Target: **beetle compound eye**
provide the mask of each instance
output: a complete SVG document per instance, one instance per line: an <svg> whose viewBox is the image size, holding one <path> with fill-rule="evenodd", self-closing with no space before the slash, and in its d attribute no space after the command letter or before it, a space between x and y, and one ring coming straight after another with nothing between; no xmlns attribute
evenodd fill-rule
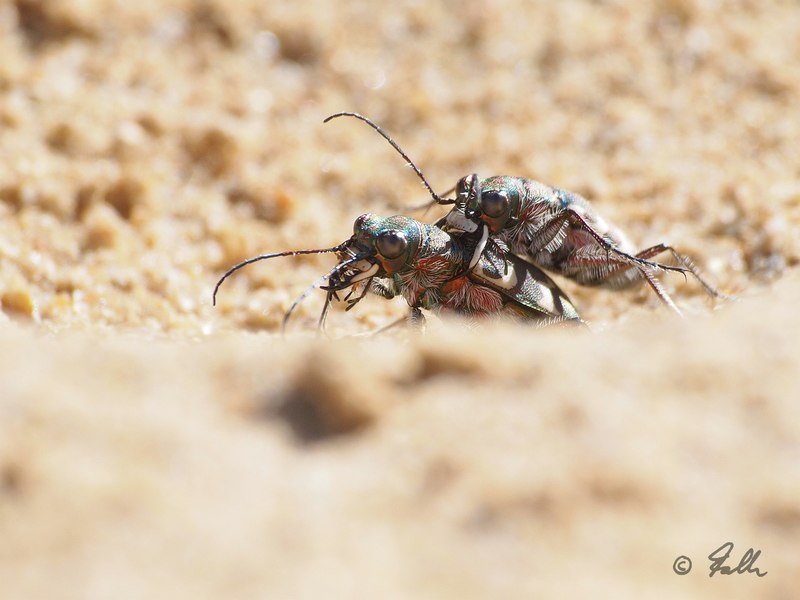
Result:
<svg viewBox="0 0 800 600"><path fill-rule="evenodd" d="M404 234L398 231L391 230L381 233L378 237L376 243L377 250L384 258L391 259L397 258L403 254L407 248L408 242Z"/></svg>
<svg viewBox="0 0 800 600"><path fill-rule="evenodd" d="M481 197L481 211L488 216L493 218L501 216L509 208L509 200L506 191L485 191Z"/></svg>

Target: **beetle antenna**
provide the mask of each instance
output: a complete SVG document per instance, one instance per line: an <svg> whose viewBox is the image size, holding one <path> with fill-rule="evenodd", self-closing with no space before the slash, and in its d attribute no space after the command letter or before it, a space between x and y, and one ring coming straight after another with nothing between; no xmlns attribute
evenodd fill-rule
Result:
<svg viewBox="0 0 800 600"><path fill-rule="evenodd" d="M212 297L212 305L216 306L216 295L222 283L231 275L238 270L248 265L258 261L278 257L339 252L344 249L345 244L341 244L331 248L280 252L261 255L248 259L237 264L230 268L218 281L214 289Z"/></svg>
<svg viewBox="0 0 800 600"><path fill-rule="evenodd" d="M365 122L379 133L383 138L387 140L390 144L407 162L410 167L414 170L425 186L436 203L441 205L454 204L456 201L444 199L436 193L426 179L421 171L410 158L390 136L378 125L368 118L358 113L352 112L340 112L329 116L322 122L325 123L335 118L346 116L353 117Z"/></svg>

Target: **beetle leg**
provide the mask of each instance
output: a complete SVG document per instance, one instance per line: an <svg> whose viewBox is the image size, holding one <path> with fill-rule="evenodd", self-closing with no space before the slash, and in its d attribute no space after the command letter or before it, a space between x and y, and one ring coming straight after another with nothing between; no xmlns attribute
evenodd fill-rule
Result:
<svg viewBox="0 0 800 600"><path fill-rule="evenodd" d="M535 234L529 246L531 255L535 255L542 251L554 252L560 247L567 235L567 230L566 226L568 219L565 212L560 212L559 214L545 222L541 226L535 227Z"/></svg>
<svg viewBox="0 0 800 600"><path fill-rule="evenodd" d="M545 223L539 230L547 234L543 237L544 243L538 242L533 248L537 251L541 250L552 244L561 231L564 223L568 223L585 231L592 237L599 246L605 250L609 261L614 257L619 262L633 263L642 267L648 267L653 269L685 273L691 270L684 266L671 266L656 262L630 254L616 247L608 241L598 232L577 212L571 208L567 208Z"/></svg>
<svg viewBox="0 0 800 600"><path fill-rule="evenodd" d="M336 295L336 292L332 290L328 290L326 294L326 298L319 318L318 325L318 331L324 332L326 319L327 317L329 307L331 306L332 300Z"/></svg>
<svg viewBox="0 0 800 600"><path fill-rule="evenodd" d="M654 291L661 301L680 316L683 315L651 270L639 265L632 265L628 262L613 258L609 259L596 254L580 255L576 254L566 260L566 266L574 268L577 273L584 273L583 277L576 278L581 283L592 285L599 285L603 284L612 287L623 288L635 282L640 275Z"/></svg>
<svg viewBox="0 0 800 600"><path fill-rule="evenodd" d="M677 252L674 247L663 243L659 243L638 253L637 256L648 259L664 252L670 252L675 260L690 273L691 273L709 295L714 298L718 298L730 300L735 300L736 298L722 292L712 285L701 275L700 271L690 258Z"/></svg>
<svg viewBox="0 0 800 600"><path fill-rule="evenodd" d="M689 258L679 253L671 246L661 243L637 252L636 257L644 259L650 259L664 252L670 252L676 261L699 282L709 296L722 299L734 300L736 298L722 292L709 283L701 274L699 270ZM644 269L626 262L615 261L612 259L611 264L607 265L608 269L604 273L598 274L597 279L612 288L623 288L637 281L640 276L644 277Z"/></svg>
<svg viewBox="0 0 800 600"><path fill-rule="evenodd" d="M360 293L354 298L350 299L351 295L354 293L355 289L353 288L349 294L344 298L347 303L347 307L345 308L345 312L349 311L361 301L365 296L369 290L372 280L371 278L367 280L361 289Z"/></svg>
<svg viewBox="0 0 800 600"><path fill-rule="evenodd" d="M652 273L647 272L645 269L640 269L640 271L647 282L661 300L679 316L683 316L681 312L661 284Z"/></svg>
<svg viewBox="0 0 800 600"><path fill-rule="evenodd" d="M345 308L345 312L350 310L365 297L368 292L373 293L386 299L391 299L397 296L397 292L390 285L383 281L377 280L373 277L366 281L364 286L358 296L352 299L349 299L353 292L353 289L345 299L349 305Z"/></svg>
<svg viewBox="0 0 800 600"><path fill-rule="evenodd" d="M369 291L386 299L391 299L396 297L399 293L394 285L384 280L372 280L369 286Z"/></svg>
<svg viewBox="0 0 800 600"><path fill-rule="evenodd" d="M424 331L426 320L424 315L420 307L412 307L411 312L407 318L408 325L413 329L419 331Z"/></svg>
<svg viewBox="0 0 800 600"><path fill-rule="evenodd" d="M319 287L321 288L321 284L329 277L329 273L322 276L304 291L301 295L296 298L284 315L282 322L281 330L282 334L285 334L288 322L292 314L299 304L315 290ZM326 303L331 300L326 299Z"/></svg>
<svg viewBox="0 0 800 600"><path fill-rule="evenodd" d="M535 322L532 326L536 329L540 329L554 325L558 325L562 324L584 329L590 329L589 324L581 318L572 318L561 316L555 316L553 317L547 317Z"/></svg>

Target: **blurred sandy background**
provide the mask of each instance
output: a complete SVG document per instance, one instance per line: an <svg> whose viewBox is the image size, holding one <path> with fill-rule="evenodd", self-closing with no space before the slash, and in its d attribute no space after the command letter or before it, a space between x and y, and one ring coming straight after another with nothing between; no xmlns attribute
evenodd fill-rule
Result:
<svg viewBox="0 0 800 600"><path fill-rule="evenodd" d="M794 598L800 588L800 315L800 148L800 3L788 0L394 2L383 8L364 2L0 0L0 598L43 598ZM420 183L387 144L360 122L321 120L340 109L366 113L391 132L441 192L466 173L522 175L580 192L643 247L666 240L695 258L708 277L743 301L712 307L694 282L667 276L664 282L688 316L677 320L644 288L622 294L563 285L596 331L536 330L493 322L476 329L432 319L426 334L353 338L405 313L402 303L369 298L350 313L332 312L329 338L312 335L323 293L308 298L285 339L276 332L290 301L333 263L329 256L254 265L225 284L216 310L209 299L216 278L232 263L261 252L330 246L349 237L355 216L368 211L386 215L426 199ZM762 579L750 574L708 577L708 554L728 540L735 543L730 566L750 547L761 550ZM677 555L692 557L693 572L679 577L671 568Z"/></svg>

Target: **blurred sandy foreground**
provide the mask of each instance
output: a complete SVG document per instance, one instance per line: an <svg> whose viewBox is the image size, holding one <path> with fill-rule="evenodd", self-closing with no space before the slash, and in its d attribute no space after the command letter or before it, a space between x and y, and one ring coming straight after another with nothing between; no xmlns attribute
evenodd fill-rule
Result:
<svg viewBox="0 0 800 600"><path fill-rule="evenodd" d="M795 1L397 2L382 8L360 2L1 0L0 5L0 598L795 598L800 587L800 315L800 158L800 5ZM677 320L644 289L621 293L564 286L595 331L541 330L490 322L477 327L432 318L426 333L357 337L405 313L402 303L370 298L352 312L333 311L327 338L312 335L322 293L303 304L286 338L276 333L289 303L333 263L329 256L262 263L226 282L216 310L209 305L215 279L232 263L264 251L331 246L349 236L356 215L424 202L423 188L388 146L360 122L320 122L339 109L363 111L389 129L442 192L466 173L525 175L582 193L643 246L667 240L695 258L708 276L743 299L713 308L693 281L663 279L688 316ZM708 553L732 541L731 567L750 548L763 552L754 565L767 574L708 575ZM672 563L682 554L693 560L692 572L676 576Z"/></svg>

